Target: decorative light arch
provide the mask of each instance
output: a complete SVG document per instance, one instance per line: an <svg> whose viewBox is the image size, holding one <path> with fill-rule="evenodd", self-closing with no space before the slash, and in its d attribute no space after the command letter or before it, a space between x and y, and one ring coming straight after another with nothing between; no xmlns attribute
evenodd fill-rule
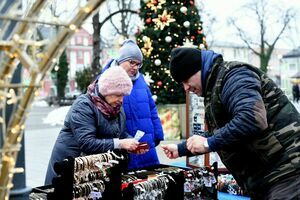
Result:
<svg viewBox="0 0 300 200"><path fill-rule="evenodd" d="M4 23L0 32L0 51L3 58L0 64L0 112L0 126L4 132L3 145L0 151L1 155L0 176L0 199L8 199L9 190L13 187L12 182L14 173L22 172L22 169L16 169L15 166L18 153L21 147L20 143L23 136L24 124L26 119L26 115L33 101L35 95L42 82L45 77L47 72L51 70L54 65L56 59L62 53L66 43L69 39L88 17L99 10L100 5L106 0L90 0L76 12L67 24L55 24L55 22L45 22L37 20L38 17L47 3L45 0L36 0L27 13L22 19L11 17L0 16L0 19L8 21L16 21L15 29L13 36L8 39L3 38L5 30L9 27L9 23ZM51 42L47 41L36 41L32 40L32 33L29 32L33 23L40 23L58 25L62 27L57 34L55 38ZM28 71L30 75L29 84L17 83L11 83L13 75L19 64ZM10 119L7 119L4 112L6 104L14 104L14 109ZM39 59L34 58L28 51L28 47L36 48L40 48ZM9 13L16 13L18 5L14 3L9 8ZM7 120L10 122L6 125Z"/></svg>

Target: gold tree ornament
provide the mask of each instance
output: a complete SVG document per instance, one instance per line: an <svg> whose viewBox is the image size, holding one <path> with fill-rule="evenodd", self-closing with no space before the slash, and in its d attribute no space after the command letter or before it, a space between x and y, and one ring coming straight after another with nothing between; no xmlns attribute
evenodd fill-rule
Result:
<svg viewBox="0 0 300 200"><path fill-rule="evenodd" d="M193 42L187 38L186 39L184 43L183 41L183 47L196 48L197 48L197 46L193 44Z"/></svg>
<svg viewBox="0 0 300 200"><path fill-rule="evenodd" d="M176 21L171 15L167 13L167 10L164 10L162 14L157 16L159 17L152 20L155 24L155 26L154 30L159 30L157 29L163 30L165 26L169 26L170 24L171 23Z"/></svg>
<svg viewBox="0 0 300 200"><path fill-rule="evenodd" d="M143 56L144 54L147 58L148 57L150 56L153 49L152 44L152 42L150 38L146 36L143 37L144 45L141 50L142 50Z"/></svg>
<svg viewBox="0 0 300 200"><path fill-rule="evenodd" d="M158 9L162 9L162 5L166 3L166 0L152 0L147 3L147 7L154 11L156 13Z"/></svg>
<svg viewBox="0 0 300 200"><path fill-rule="evenodd" d="M205 50L205 45L201 43L199 46L199 47L201 50Z"/></svg>

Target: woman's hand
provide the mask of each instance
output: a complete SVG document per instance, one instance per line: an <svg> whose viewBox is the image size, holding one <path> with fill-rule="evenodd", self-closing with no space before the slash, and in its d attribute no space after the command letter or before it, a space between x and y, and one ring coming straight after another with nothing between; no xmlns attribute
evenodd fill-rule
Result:
<svg viewBox="0 0 300 200"><path fill-rule="evenodd" d="M143 154L147 152L148 152L150 147L149 147L148 143L144 142L140 142L142 143L139 143L138 147L133 151L129 151L130 153L139 154Z"/></svg>
<svg viewBox="0 0 300 200"><path fill-rule="evenodd" d="M138 147L139 143L139 141L138 143L135 139L129 138L131 139L120 139L120 143L119 145L121 149L124 149L129 151L133 151Z"/></svg>

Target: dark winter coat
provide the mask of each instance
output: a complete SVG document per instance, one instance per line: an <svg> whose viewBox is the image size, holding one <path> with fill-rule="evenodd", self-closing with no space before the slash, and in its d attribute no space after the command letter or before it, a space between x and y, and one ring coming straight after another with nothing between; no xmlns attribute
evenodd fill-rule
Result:
<svg viewBox="0 0 300 200"><path fill-rule="evenodd" d="M241 187L247 190L251 195L259 198L258 195L278 181L290 176L300 173L300 115L292 104L287 98L282 91L265 73L256 68L244 63L232 62L223 62L220 57L212 63L210 72L205 84L204 103L205 101L205 117L209 131L208 143L211 151L217 151L223 162L238 182ZM181 155L184 144L182 144L179 149Z"/></svg>
<svg viewBox="0 0 300 200"><path fill-rule="evenodd" d="M114 145L113 138L126 138L130 137L127 132L125 121L125 115L123 111L120 112L119 116L115 119L108 121L93 103L87 94L83 94L78 97L71 107L65 119L63 128L61 130L55 143L49 163L45 183L47 185L52 183L52 179L56 174L53 168L54 163L60 161L69 156L77 157L83 154L84 155L103 153L114 149Z"/></svg>
<svg viewBox="0 0 300 200"><path fill-rule="evenodd" d="M126 116L126 124L129 134L134 137L138 129L146 133L141 139L140 142L147 142L150 146L150 151L144 154L130 154L129 156L130 158L128 168L131 169L141 168L151 166L158 165L159 161L155 147L158 143L164 139L163 131L160 120L158 116L157 109L150 90L144 79L144 77L141 73L138 78L133 81L133 88L130 95L124 97L123 104L124 109ZM110 67L112 62L110 62L104 67L103 71Z"/></svg>

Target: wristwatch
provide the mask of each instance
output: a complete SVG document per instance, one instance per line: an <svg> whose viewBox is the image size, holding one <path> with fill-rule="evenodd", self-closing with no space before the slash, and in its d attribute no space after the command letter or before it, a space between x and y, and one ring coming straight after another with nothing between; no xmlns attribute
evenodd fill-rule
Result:
<svg viewBox="0 0 300 200"><path fill-rule="evenodd" d="M209 151L209 147L207 139L203 144L205 148Z"/></svg>

